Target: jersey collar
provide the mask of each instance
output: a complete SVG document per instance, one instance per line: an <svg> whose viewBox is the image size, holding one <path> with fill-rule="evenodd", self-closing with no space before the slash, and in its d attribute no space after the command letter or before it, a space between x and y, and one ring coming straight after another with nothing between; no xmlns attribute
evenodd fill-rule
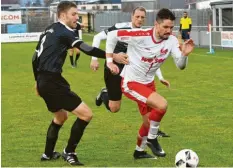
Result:
<svg viewBox="0 0 233 168"><path fill-rule="evenodd" d="M163 39L159 41L156 41L156 38L155 29L154 26L151 30L151 34L152 40L155 44L159 44L160 43L164 40Z"/></svg>
<svg viewBox="0 0 233 168"><path fill-rule="evenodd" d="M73 31L75 30L72 29L63 22L61 21L57 21L59 22L67 28L68 30Z"/></svg>

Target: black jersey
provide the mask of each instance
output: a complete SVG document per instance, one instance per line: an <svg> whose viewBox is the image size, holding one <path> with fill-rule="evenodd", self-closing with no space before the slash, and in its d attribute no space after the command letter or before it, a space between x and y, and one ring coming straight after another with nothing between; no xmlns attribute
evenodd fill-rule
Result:
<svg viewBox="0 0 233 168"><path fill-rule="evenodd" d="M121 23L117 23L113 26L109 28L104 30L106 34L111 31L121 29L130 29L134 28L132 26L132 22L125 22ZM118 41L114 50L114 53L118 53L122 52L126 53L127 51L128 44L127 43Z"/></svg>
<svg viewBox="0 0 233 168"><path fill-rule="evenodd" d="M77 42L80 40L79 39L76 33L70 28L66 26L59 22L57 22L46 28L46 29L42 34L40 38L40 40L37 47L37 54L39 61L37 69L39 71L46 71L60 73L62 72L62 67L65 61L65 60L67 53L67 49L72 48L72 44Z"/></svg>
<svg viewBox="0 0 233 168"><path fill-rule="evenodd" d="M60 22L56 22L58 23L54 23L45 29L45 30L41 35L38 44L36 48L36 53L34 54L32 64L33 64L33 68L35 79L37 78L37 73L42 71L43 72L61 73L62 71L62 67L64 64L67 53L67 50L70 48L76 47L78 48L86 54L90 56L95 54L96 56L97 57L102 58L106 58L105 56L105 52L102 50L88 45L78 38L78 35L70 28L64 24Z"/></svg>

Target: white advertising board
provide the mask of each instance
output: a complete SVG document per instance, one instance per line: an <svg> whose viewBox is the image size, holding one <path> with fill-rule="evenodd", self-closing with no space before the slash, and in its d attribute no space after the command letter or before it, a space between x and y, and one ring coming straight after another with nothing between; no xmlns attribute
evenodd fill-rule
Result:
<svg viewBox="0 0 233 168"><path fill-rule="evenodd" d="M228 47L233 48L233 32L227 31L222 31L221 34L221 46L224 47Z"/></svg>
<svg viewBox="0 0 233 168"><path fill-rule="evenodd" d="M15 42L28 42L39 41L39 38L41 34L41 32L38 32L34 33L19 33L5 34L1 34L1 41L2 43Z"/></svg>
<svg viewBox="0 0 233 168"><path fill-rule="evenodd" d="M1 24L21 24L22 22L21 15L21 11L1 11Z"/></svg>

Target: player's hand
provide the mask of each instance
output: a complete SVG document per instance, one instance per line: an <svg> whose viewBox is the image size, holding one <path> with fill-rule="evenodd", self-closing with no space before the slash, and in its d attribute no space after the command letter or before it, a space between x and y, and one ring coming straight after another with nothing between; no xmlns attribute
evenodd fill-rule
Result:
<svg viewBox="0 0 233 168"><path fill-rule="evenodd" d="M164 79L160 80L160 82L168 88L170 88L170 82Z"/></svg>
<svg viewBox="0 0 233 168"><path fill-rule="evenodd" d="M90 64L90 68L94 71L97 71L99 68L99 64L98 60L94 60L92 59Z"/></svg>
<svg viewBox="0 0 233 168"><path fill-rule="evenodd" d="M37 83L35 83L35 86L36 96L40 96L39 92L38 91Z"/></svg>
<svg viewBox="0 0 233 168"><path fill-rule="evenodd" d="M192 39L188 39L190 40L185 41L182 46L182 54L183 56L187 56L193 51L194 47L194 43Z"/></svg>
<svg viewBox="0 0 233 168"><path fill-rule="evenodd" d="M118 63L123 64L128 64L129 63L128 56L127 54L120 52L122 53L114 54L113 55L113 60Z"/></svg>
<svg viewBox="0 0 233 168"><path fill-rule="evenodd" d="M111 72L111 73L115 75L119 73L119 69L117 65L112 62L109 62L108 61L107 66Z"/></svg>
<svg viewBox="0 0 233 168"><path fill-rule="evenodd" d="M188 33L189 36L190 34L190 32L186 32Z"/></svg>

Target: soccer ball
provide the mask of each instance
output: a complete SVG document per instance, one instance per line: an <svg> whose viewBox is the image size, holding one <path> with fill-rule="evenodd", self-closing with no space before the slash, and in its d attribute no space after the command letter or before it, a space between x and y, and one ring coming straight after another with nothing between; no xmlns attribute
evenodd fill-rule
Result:
<svg viewBox="0 0 233 168"><path fill-rule="evenodd" d="M175 160L175 164L177 168L182 168L191 167L196 168L199 162L199 159L196 153L190 149L184 149L180 151L176 154Z"/></svg>

